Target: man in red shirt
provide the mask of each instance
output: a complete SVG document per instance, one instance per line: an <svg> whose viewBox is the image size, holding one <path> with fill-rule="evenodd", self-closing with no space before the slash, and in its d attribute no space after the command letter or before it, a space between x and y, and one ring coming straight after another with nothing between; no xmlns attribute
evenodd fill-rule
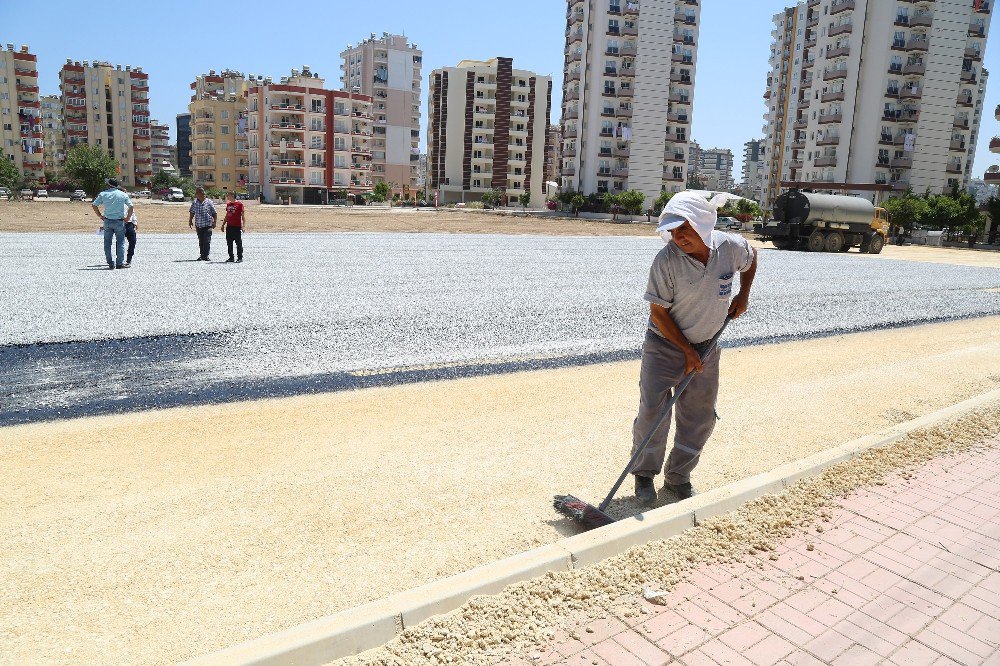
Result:
<svg viewBox="0 0 1000 666"><path fill-rule="evenodd" d="M226 263L242 262L243 258L242 232L245 228L245 222L244 207L242 202L236 200L236 194L230 191L227 195L225 219L221 228L226 234L229 256ZM233 252L234 242L237 250L236 259Z"/></svg>

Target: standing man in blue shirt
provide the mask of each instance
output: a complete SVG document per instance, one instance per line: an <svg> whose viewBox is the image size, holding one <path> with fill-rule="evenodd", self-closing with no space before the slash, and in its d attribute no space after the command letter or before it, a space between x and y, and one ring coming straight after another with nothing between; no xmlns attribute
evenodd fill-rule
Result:
<svg viewBox="0 0 1000 666"><path fill-rule="evenodd" d="M119 183L117 179L111 178L107 180L108 188L100 193L91 204L94 212L102 221L104 236L104 249L106 261L109 269L124 268L125 264L124 244L125 240L125 220L130 219L134 213L133 205L127 193L118 189ZM112 257L111 246L113 237L116 245L115 262ZM98 207L104 205L103 215Z"/></svg>
<svg viewBox="0 0 1000 666"><path fill-rule="evenodd" d="M199 261L209 261L209 256L212 231L217 225L217 212L212 201L206 198L205 191L202 187L198 187L189 211L189 227L194 228L198 236L200 251Z"/></svg>

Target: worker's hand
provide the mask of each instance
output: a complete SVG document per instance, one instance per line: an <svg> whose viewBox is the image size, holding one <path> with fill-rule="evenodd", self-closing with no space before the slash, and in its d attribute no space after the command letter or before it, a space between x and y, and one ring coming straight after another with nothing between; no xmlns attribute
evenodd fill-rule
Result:
<svg viewBox="0 0 1000 666"><path fill-rule="evenodd" d="M742 294L738 294L733 300L730 305L729 312L729 318L736 319L746 312L748 308L748 297Z"/></svg>
<svg viewBox="0 0 1000 666"><path fill-rule="evenodd" d="M193 221L189 221L189 227L193 229L194 227Z"/></svg>
<svg viewBox="0 0 1000 666"><path fill-rule="evenodd" d="M220 231L225 231L226 229L226 225L224 224L222 225L221 226Z"/></svg>
<svg viewBox="0 0 1000 666"><path fill-rule="evenodd" d="M703 371L703 364L697 351L692 347L688 346L687 350L685 350L685 375L689 374L693 371L699 372L699 373Z"/></svg>

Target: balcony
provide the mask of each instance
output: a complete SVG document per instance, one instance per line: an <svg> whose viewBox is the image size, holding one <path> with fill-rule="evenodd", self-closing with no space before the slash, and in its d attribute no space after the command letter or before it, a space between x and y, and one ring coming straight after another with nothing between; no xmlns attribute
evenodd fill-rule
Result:
<svg viewBox="0 0 1000 666"><path fill-rule="evenodd" d="M572 110L568 110L563 113L563 120L575 120L579 118L579 114L577 110L573 109Z"/></svg>
<svg viewBox="0 0 1000 666"><path fill-rule="evenodd" d="M799 86L800 84L800 89L803 89L811 87L814 77L807 77L800 79Z"/></svg>
<svg viewBox="0 0 1000 666"><path fill-rule="evenodd" d="M293 185L303 185L305 181L303 178L279 177L273 177L269 179L270 184Z"/></svg>
<svg viewBox="0 0 1000 666"><path fill-rule="evenodd" d="M900 112L900 114L897 120L902 123L907 123L916 122L919 118L919 111L912 109L905 109Z"/></svg>
<svg viewBox="0 0 1000 666"><path fill-rule="evenodd" d="M966 145L964 141L958 141L952 140L950 143L950 151L961 152L966 152ZM990 148L991 152L1000 152L1000 142L998 142L998 147L997 151L993 151L993 145L994 141L992 139L990 143Z"/></svg>
<svg viewBox="0 0 1000 666"><path fill-rule="evenodd" d="M904 169L908 169L912 167L912 157L898 157L891 160L890 165L893 168Z"/></svg>
<svg viewBox="0 0 1000 666"><path fill-rule="evenodd" d="M792 169L802 169L804 165L803 161L799 159L793 159L788 162L788 167Z"/></svg>
<svg viewBox="0 0 1000 666"><path fill-rule="evenodd" d="M960 174L962 170L961 164L949 163L946 167L946 171L949 173Z"/></svg>
<svg viewBox="0 0 1000 666"><path fill-rule="evenodd" d="M918 12L913 16L909 18L909 25L912 27L929 27L932 25L933 15L931 12Z"/></svg>
<svg viewBox="0 0 1000 666"><path fill-rule="evenodd" d="M619 88L617 92L617 97L622 98L631 98L633 95L633 91L631 87L626 87L622 86L624 87Z"/></svg>
<svg viewBox="0 0 1000 666"><path fill-rule="evenodd" d="M664 160L670 162L682 162L682 163L686 161L686 155L682 152L667 152L664 157Z"/></svg>
<svg viewBox="0 0 1000 666"><path fill-rule="evenodd" d="M842 122L842 113L838 112L837 113L823 114L821 113L818 117L818 122L821 124L833 123L837 123Z"/></svg>
<svg viewBox="0 0 1000 666"><path fill-rule="evenodd" d="M914 63L908 63L903 66L902 71L903 75L923 75L926 70L926 65L922 62L916 62Z"/></svg>
<svg viewBox="0 0 1000 666"><path fill-rule="evenodd" d="M304 105L300 104L273 104L269 107L271 111L287 111L291 112L304 113L306 110Z"/></svg>
<svg viewBox="0 0 1000 666"><path fill-rule="evenodd" d="M690 105L690 98L679 93L675 92L668 95L668 101L674 104Z"/></svg>
<svg viewBox="0 0 1000 666"><path fill-rule="evenodd" d="M622 46L620 53L621 56L630 57L635 57L637 54L637 47L633 46Z"/></svg>
<svg viewBox="0 0 1000 666"><path fill-rule="evenodd" d="M623 26L620 33L624 36L638 36L638 28L635 26Z"/></svg>
<svg viewBox="0 0 1000 666"><path fill-rule="evenodd" d="M922 95L922 86L910 85L900 89L899 94L899 99L919 99Z"/></svg>
<svg viewBox="0 0 1000 666"><path fill-rule="evenodd" d="M816 144L819 146L838 145L840 141L839 135L830 135L828 134L823 136L823 138L817 139Z"/></svg>
<svg viewBox="0 0 1000 666"><path fill-rule="evenodd" d="M825 81L842 79L846 79L848 72L847 68L840 68L838 69L824 70L823 78Z"/></svg>
<svg viewBox="0 0 1000 666"><path fill-rule="evenodd" d="M631 79L635 77L635 72L633 67L624 67L619 71L618 76L621 78L627 78Z"/></svg>
<svg viewBox="0 0 1000 666"><path fill-rule="evenodd" d="M628 175L628 167L617 167L612 170L612 176L616 178L626 178Z"/></svg>
<svg viewBox="0 0 1000 666"><path fill-rule="evenodd" d="M819 167L829 167L836 166L837 162L837 155L824 155L815 157L814 162L814 166Z"/></svg>
<svg viewBox="0 0 1000 666"><path fill-rule="evenodd" d="M619 158L628 158L630 154L630 149L628 145L623 146L615 146L612 151L612 156Z"/></svg>
<svg viewBox="0 0 1000 666"><path fill-rule="evenodd" d="M812 58L802 63L802 69L808 69L812 67L815 63L815 58Z"/></svg>
<svg viewBox="0 0 1000 666"><path fill-rule="evenodd" d="M808 128L808 118L801 118L794 121L792 125L793 129L799 130Z"/></svg>
<svg viewBox="0 0 1000 666"><path fill-rule="evenodd" d="M829 48L826 52L826 58L832 58L844 56L848 56L850 53L850 46L848 45L834 48Z"/></svg>
<svg viewBox="0 0 1000 666"><path fill-rule="evenodd" d="M847 22L833 27L829 31L828 36L832 37L843 34L847 34L851 33L853 28L852 23Z"/></svg>
<svg viewBox="0 0 1000 666"><path fill-rule="evenodd" d="M897 191L904 191L909 189L909 181L905 179L890 180L890 186L892 190Z"/></svg>
<svg viewBox="0 0 1000 666"><path fill-rule="evenodd" d="M929 39L925 36L921 36L919 37L914 37L906 42L905 51L927 51L929 46Z"/></svg>
<svg viewBox="0 0 1000 666"><path fill-rule="evenodd" d="M968 30L968 35L976 37L985 37L985 26L974 23L970 23Z"/></svg>
<svg viewBox="0 0 1000 666"><path fill-rule="evenodd" d="M982 56L980 48L966 47L964 54L966 58L970 59L974 61L982 61Z"/></svg>
<svg viewBox="0 0 1000 666"><path fill-rule="evenodd" d="M830 6L829 14L832 16L844 11L853 10L855 7L855 0L834 0Z"/></svg>
<svg viewBox="0 0 1000 666"><path fill-rule="evenodd" d="M994 153L1000 153L1000 137L993 137L990 142L989 147L990 151Z"/></svg>
<svg viewBox="0 0 1000 666"><path fill-rule="evenodd" d="M269 158L268 163L273 166L282 166L296 168L305 168L305 162L299 159L280 159Z"/></svg>
<svg viewBox="0 0 1000 666"><path fill-rule="evenodd" d="M578 133L575 127L564 127L562 134L563 138L577 138Z"/></svg>
<svg viewBox="0 0 1000 666"><path fill-rule="evenodd" d="M843 101L845 98L845 93L842 89L841 91L834 91L822 93L820 98L823 103L835 101Z"/></svg>
<svg viewBox="0 0 1000 666"><path fill-rule="evenodd" d="M564 147L562 151L562 157L575 157L577 154L577 152L575 144L571 144Z"/></svg>
<svg viewBox="0 0 1000 666"><path fill-rule="evenodd" d="M630 118L633 116L633 112L632 108L618 108L616 112L616 117L625 118Z"/></svg>
<svg viewBox="0 0 1000 666"><path fill-rule="evenodd" d="M806 143L804 138L798 138L793 140L790 145L793 150L801 150L805 148Z"/></svg>
<svg viewBox="0 0 1000 666"><path fill-rule="evenodd" d="M990 172L988 171L984 173L983 179L988 183L996 183L1000 182L1000 172Z"/></svg>
<svg viewBox="0 0 1000 666"><path fill-rule="evenodd" d="M956 117L953 121L953 127L959 129L969 129L969 121L967 117Z"/></svg>
<svg viewBox="0 0 1000 666"><path fill-rule="evenodd" d="M269 127L273 130L278 130L300 132L305 131L305 127L303 124L295 123L271 123Z"/></svg>
<svg viewBox="0 0 1000 666"><path fill-rule="evenodd" d="M575 175L576 171L575 166L571 165L564 165L561 170L561 176L571 177Z"/></svg>
<svg viewBox="0 0 1000 666"><path fill-rule="evenodd" d="M571 51L567 56L567 63L581 62L581 52L578 51L574 52Z"/></svg>
<svg viewBox="0 0 1000 666"><path fill-rule="evenodd" d="M579 100L580 96L579 90L574 88L575 89L568 89L564 95L564 100L569 101L574 101Z"/></svg>

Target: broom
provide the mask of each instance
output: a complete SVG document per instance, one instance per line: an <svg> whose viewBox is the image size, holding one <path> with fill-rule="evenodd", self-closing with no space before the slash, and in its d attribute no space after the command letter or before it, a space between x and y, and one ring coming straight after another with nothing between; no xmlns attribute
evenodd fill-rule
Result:
<svg viewBox="0 0 1000 666"><path fill-rule="evenodd" d="M657 420L642 443L636 450L618 479L602 503L595 507L572 495L554 495L553 506L558 512L574 520L587 530L611 524L616 521L604 512L639 458L651 441L653 436L693 378L696 371L690 371L675 390L673 395L661 412ZM714 349L719 339L731 320L728 316L720 329L711 340L705 352L699 356L703 362Z"/></svg>

